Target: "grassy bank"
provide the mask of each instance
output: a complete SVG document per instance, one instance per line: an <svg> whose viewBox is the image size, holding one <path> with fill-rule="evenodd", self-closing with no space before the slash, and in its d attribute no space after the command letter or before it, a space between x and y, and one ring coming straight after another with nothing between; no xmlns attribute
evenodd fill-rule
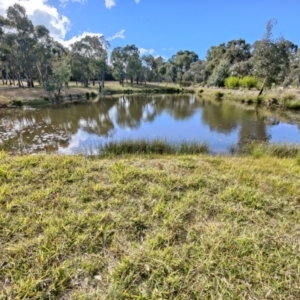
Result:
<svg viewBox="0 0 300 300"><path fill-rule="evenodd" d="M300 178L300 161L296 158L281 159L267 155L254 157L215 157L203 155L167 156L135 156L100 158L76 156L40 155L26 156L10 156L0 151L0 263L0 299L300 299L299 273L300 267L300 200L299 196Z"/></svg>
<svg viewBox="0 0 300 300"><path fill-rule="evenodd" d="M296 110L300 110L300 90L294 89L275 89L266 90L262 95L258 96L259 91L255 90L241 89L232 90L228 89L204 88L196 88L197 95L205 99L209 99L216 100L220 101L224 99L238 102L243 103L247 105L256 104L262 105L269 108L275 108Z"/></svg>
<svg viewBox="0 0 300 300"><path fill-rule="evenodd" d="M190 93L194 93L194 89L190 88L183 88L178 85L161 83L152 83L135 85L131 85L125 82L122 87L117 81L105 82L105 87L100 94L97 85L91 85L87 88L82 87L79 83L77 86L75 82L71 82L68 89L64 89L61 94L61 100L65 102L78 102L95 99L97 96L103 97L113 95L149 94L169 94ZM33 106L46 105L50 105L51 102L46 92L36 83L36 87L31 89L27 88L21 88L14 86L0 86L0 108L27 105Z"/></svg>
<svg viewBox="0 0 300 300"><path fill-rule="evenodd" d="M258 96L258 90L238 89L233 90L227 89L205 88L196 86L186 87L182 87L177 84L156 83L138 84L130 84L125 82L123 86L115 81L110 81L105 83L105 87L99 95L97 83L95 86L91 85L87 88L82 87L79 83L77 86L75 82L70 82L68 89L63 90L62 95L63 101L68 102L77 102L95 99L98 95L101 97L116 95L149 94L166 94L195 93L199 96L206 99L221 100L225 99L239 102L247 104L261 104L270 108L292 109L296 110L300 110L300 92L296 89L276 89L266 90L262 96ZM28 105L50 105L49 97L41 87L37 83L34 89L23 88L4 86L0 86L0 107L6 107Z"/></svg>

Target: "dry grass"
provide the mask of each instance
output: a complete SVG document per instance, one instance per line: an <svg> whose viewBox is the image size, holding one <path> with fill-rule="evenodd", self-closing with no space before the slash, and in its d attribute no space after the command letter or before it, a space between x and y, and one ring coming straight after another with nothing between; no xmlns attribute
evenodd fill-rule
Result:
<svg viewBox="0 0 300 300"><path fill-rule="evenodd" d="M35 88L20 88L16 86L6 86L0 85L0 106L3 106L11 104L15 104L16 102L30 104L31 102L33 103L42 99L46 99L48 95L41 87L38 83L35 83ZM179 86L174 84L158 83L147 83L146 86L143 84L133 84L133 86L126 82L121 86L118 82L114 81L105 82L104 94L120 94L127 93L146 92L152 90L156 92L162 91L166 89L179 88ZM84 98L86 97L86 93L90 93L92 92L98 94L98 87L97 82L94 87L92 84L87 88L84 88L80 83L70 82L69 84L69 88L62 91L62 96L68 97L70 95L80 95Z"/></svg>
<svg viewBox="0 0 300 300"><path fill-rule="evenodd" d="M39 155L15 157L0 152L0 299L286 299L293 300L300 299L300 209L300 162L299 158L280 159L268 156L254 158L250 157L170 156L128 156L121 158L112 157L103 159L78 156Z"/></svg>

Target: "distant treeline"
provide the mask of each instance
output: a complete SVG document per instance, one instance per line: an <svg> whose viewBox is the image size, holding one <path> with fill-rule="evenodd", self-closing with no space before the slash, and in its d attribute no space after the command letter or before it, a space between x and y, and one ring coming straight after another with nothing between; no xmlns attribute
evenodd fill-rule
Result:
<svg viewBox="0 0 300 300"><path fill-rule="evenodd" d="M104 79L111 79L118 80L123 86L125 79L131 83L162 82L179 83L184 86L195 84L211 86L226 86L232 88L240 86L251 87L257 87L259 82L261 87L276 85L291 86L300 86L300 53L298 46L282 37L276 39L271 35L275 20L267 21L266 32L263 38L251 45L243 39L233 40L209 48L205 60L201 60L194 51L179 51L166 61L161 56L145 55L141 56L138 48L134 45L114 48L108 58L109 42L102 36L87 36L67 48L52 38L47 27L40 25L34 26L26 14L26 9L17 3L7 9L6 17L0 15L0 63L2 83L24 87L34 87L34 81L38 81L49 94L53 96L59 95L63 87L67 85L70 79L79 82L86 87L97 82L100 90L104 87Z"/></svg>

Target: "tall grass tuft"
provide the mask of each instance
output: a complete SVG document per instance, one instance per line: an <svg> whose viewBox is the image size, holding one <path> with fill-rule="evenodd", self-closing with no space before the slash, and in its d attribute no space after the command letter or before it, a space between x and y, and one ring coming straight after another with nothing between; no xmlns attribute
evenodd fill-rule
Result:
<svg viewBox="0 0 300 300"><path fill-rule="evenodd" d="M139 140L126 140L115 142L111 142L105 145L101 145L99 151L100 155L105 156L110 155L133 154L189 154L203 154L209 152L208 146L204 143L193 142L171 143L164 140L155 139L151 141L143 139Z"/></svg>
<svg viewBox="0 0 300 300"><path fill-rule="evenodd" d="M295 94L288 94L284 95L282 100L285 108L290 109L299 110L300 108L300 100L298 100Z"/></svg>
<svg viewBox="0 0 300 300"><path fill-rule="evenodd" d="M300 146L291 144L272 144L257 142L250 142L239 146L239 147L233 149L233 147L231 152L234 153L241 155L250 155L254 157L254 158L258 158L266 156L272 156L280 158L296 158L300 157Z"/></svg>
<svg viewBox="0 0 300 300"><path fill-rule="evenodd" d="M222 100L222 99L224 95L224 93L219 91L216 91L214 95L215 95L215 99L218 100Z"/></svg>

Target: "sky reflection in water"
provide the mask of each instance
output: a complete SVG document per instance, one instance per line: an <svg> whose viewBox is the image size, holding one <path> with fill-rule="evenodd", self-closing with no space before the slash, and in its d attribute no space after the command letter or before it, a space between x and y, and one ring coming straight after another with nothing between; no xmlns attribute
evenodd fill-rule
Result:
<svg viewBox="0 0 300 300"><path fill-rule="evenodd" d="M32 110L21 109L0 112L0 143L16 149L21 145L31 152L48 151L70 154L75 153L96 153L99 145L112 141L128 139L163 139L171 142L190 141L206 142L212 151L218 153L228 152L231 145L242 144L250 140L268 141L272 143L300 143L300 133L299 128L300 120L299 113L295 113L278 111L272 112L262 109L257 109L253 106L243 106L224 101L216 102L199 99L194 96L172 96L138 96L101 99L97 103L55 108L43 108Z"/></svg>

